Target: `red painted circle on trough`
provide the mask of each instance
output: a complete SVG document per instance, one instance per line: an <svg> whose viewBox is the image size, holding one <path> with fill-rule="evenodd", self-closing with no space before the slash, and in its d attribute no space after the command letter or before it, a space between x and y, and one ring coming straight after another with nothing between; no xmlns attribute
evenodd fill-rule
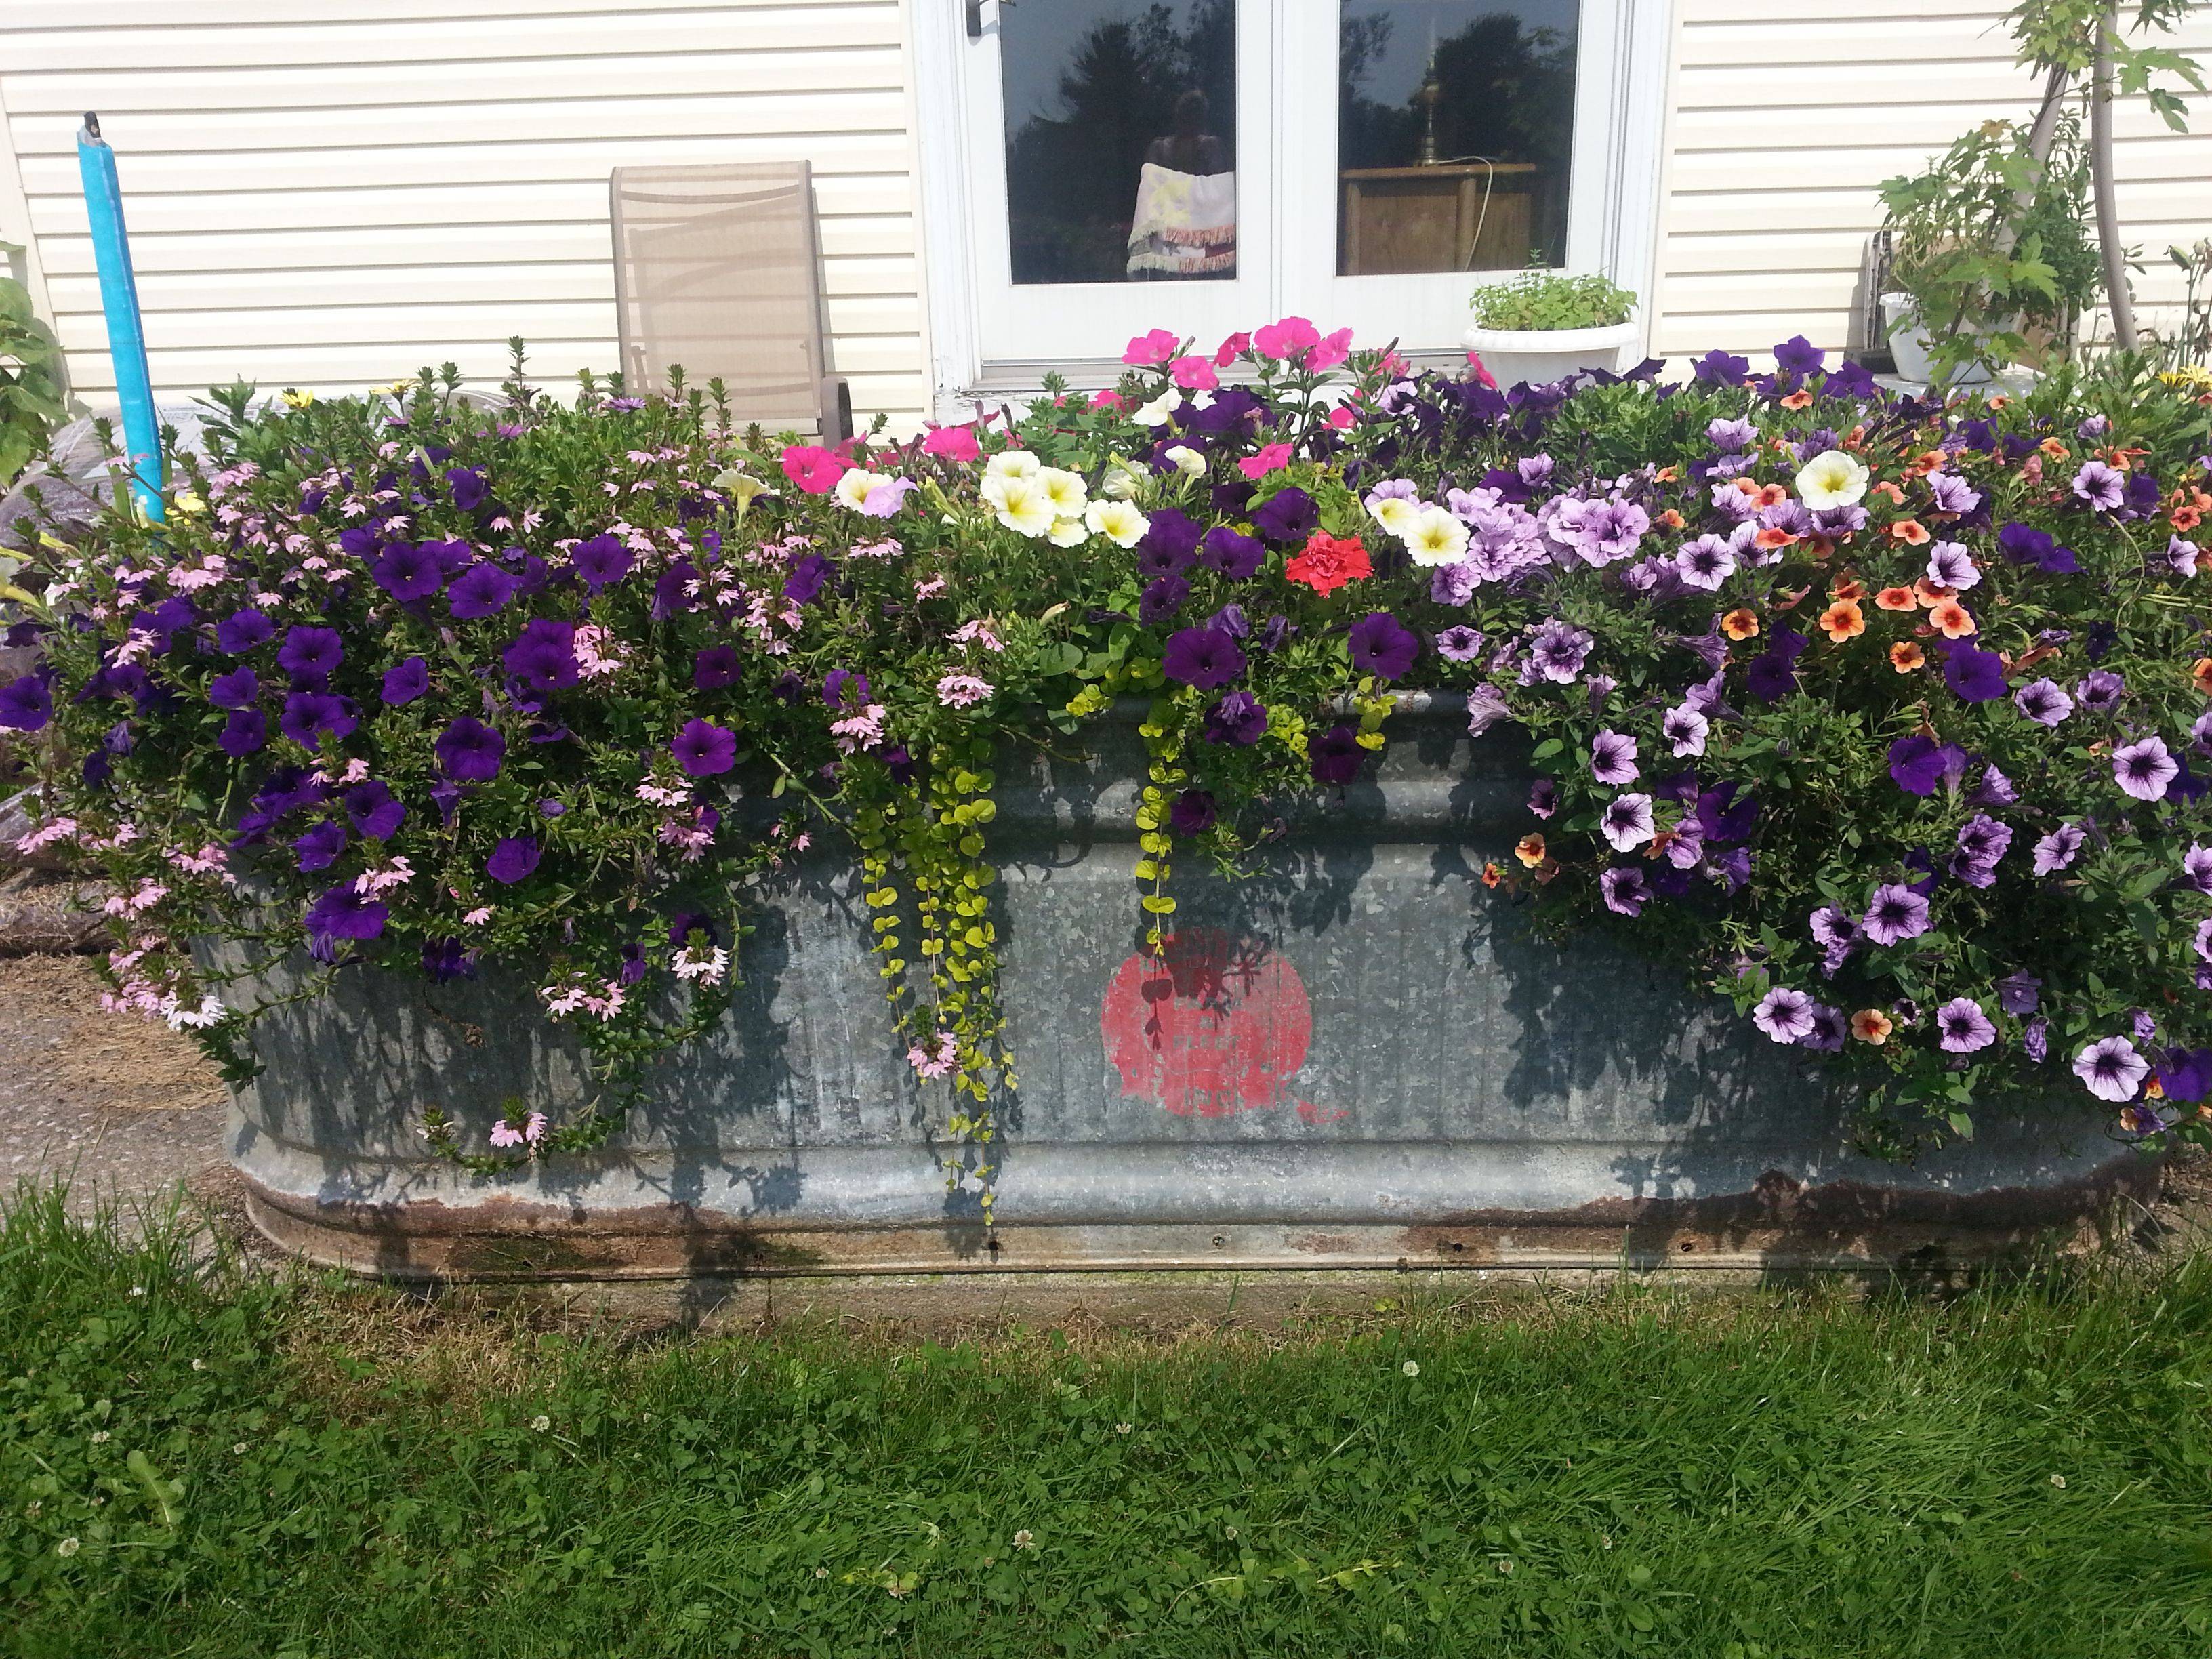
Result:
<svg viewBox="0 0 2212 1659"><path fill-rule="evenodd" d="M1294 967L1262 940L1210 929L1195 929L1166 936L1158 958L1142 952L1130 956L1112 977L1099 1018L1107 1054L1120 1073L1124 1095L1152 1100L1179 1116L1218 1117L1278 1105L1285 1097L1285 1086L1305 1060L1311 1037L1311 1010L1306 990Z"/></svg>

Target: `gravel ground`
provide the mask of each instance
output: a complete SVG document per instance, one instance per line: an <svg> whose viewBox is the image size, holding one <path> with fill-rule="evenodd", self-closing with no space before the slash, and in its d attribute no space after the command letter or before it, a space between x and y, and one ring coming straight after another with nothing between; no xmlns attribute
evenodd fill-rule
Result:
<svg viewBox="0 0 2212 1659"><path fill-rule="evenodd" d="M101 987L89 960L78 955L26 955L0 958L0 1191L21 1179L70 1179L77 1208L88 1211L100 1197L129 1200L162 1198L179 1182L206 1199L221 1200L231 1179L224 1156L225 1092L215 1072L187 1040L157 1023L103 1012L97 1001Z"/></svg>

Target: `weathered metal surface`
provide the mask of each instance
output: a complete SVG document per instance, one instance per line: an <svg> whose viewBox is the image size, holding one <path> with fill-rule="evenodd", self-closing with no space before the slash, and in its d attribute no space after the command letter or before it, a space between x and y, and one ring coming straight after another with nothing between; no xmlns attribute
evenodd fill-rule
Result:
<svg viewBox="0 0 2212 1659"><path fill-rule="evenodd" d="M948 1199L920 1122L921 1096L889 1032L854 872L828 854L762 895L732 1014L710 1036L664 1061L631 1127L601 1152L496 1178L471 1176L427 1155L420 1130L426 1105L480 1124L509 1096L555 1105L582 1097L574 1047L538 1016L528 986L500 977L437 988L356 972L328 997L282 1009L258 1030L264 1075L236 1098L234 1151L264 1231L315 1258L395 1275L514 1277L1069 1268L1677 1264L1837 1266L1988 1254L2089 1216L2155 1172L2080 1115L1984 1113L1978 1139L1906 1169L1856 1155L1844 1142L1842 1102L1800 1054L1769 1045L1732 1012L1686 996L1675 975L1594 939L1562 952L1525 938L1513 908L1476 878L1517 835L1526 760L1510 738L1468 739L1451 700L1401 709L1378 774L1328 809L1301 807L1247 880L1178 872L1176 929L1162 969L1142 954L1132 866L1139 752L1132 724L1108 728L1095 758L1003 767L994 836L1004 1000L1021 1075L988 1235L971 1199Z"/></svg>

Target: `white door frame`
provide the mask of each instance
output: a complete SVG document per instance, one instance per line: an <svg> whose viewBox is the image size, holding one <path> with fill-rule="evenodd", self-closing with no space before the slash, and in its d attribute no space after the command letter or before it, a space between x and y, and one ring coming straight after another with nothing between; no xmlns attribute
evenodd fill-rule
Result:
<svg viewBox="0 0 2212 1659"><path fill-rule="evenodd" d="M1011 401L1038 391L1044 372L1054 368L1078 389L1110 386L1122 370L1114 359L984 362L981 309L988 289L977 258L975 230L981 208L975 169L981 161L1004 171L1002 137L985 152L962 93L962 54L971 48L965 27L969 0L907 0L912 37L918 196L922 214L922 269L933 414L939 419L961 419L975 400ZM1648 343L1652 308L1674 0L1594 0L1613 14L1609 27L1578 32L1577 120L1594 106L1613 112L1603 137L1577 135L1575 157L1599 156L1606 183L1597 203L1574 214L1569 257L1639 293L1638 322ZM1285 168L1276 168L1267 220L1291 209ZM1327 7L1333 17L1337 0L1243 0L1241 7ZM1288 29L1274 30L1273 71L1281 82ZM1239 89L1240 158L1243 155L1244 111L1253 103ZM1327 225L1328 269L1334 270L1334 216ZM1297 288L1279 272L1279 294L1296 298ZM981 0L988 27L995 22L996 0ZM1333 171L1335 100L1328 107ZM1263 100L1279 109L1291 101L1278 95ZM1272 313L1245 319L1251 325L1273 319ZM1240 219L1248 212L1240 179ZM1325 330L1340 320L1315 316Z"/></svg>

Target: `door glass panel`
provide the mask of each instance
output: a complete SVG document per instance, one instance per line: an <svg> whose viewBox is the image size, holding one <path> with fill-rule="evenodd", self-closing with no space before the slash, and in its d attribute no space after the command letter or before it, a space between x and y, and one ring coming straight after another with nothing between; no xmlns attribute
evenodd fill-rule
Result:
<svg viewBox="0 0 2212 1659"><path fill-rule="evenodd" d="M1338 270L1340 275L1492 270L1564 265L1574 101L1578 0L1341 0L1339 64Z"/></svg>
<svg viewBox="0 0 2212 1659"><path fill-rule="evenodd" d="M1235 0L1001 0L999 8L1012 279L1018 285L1232 277L1237 273Z"/></svg>

